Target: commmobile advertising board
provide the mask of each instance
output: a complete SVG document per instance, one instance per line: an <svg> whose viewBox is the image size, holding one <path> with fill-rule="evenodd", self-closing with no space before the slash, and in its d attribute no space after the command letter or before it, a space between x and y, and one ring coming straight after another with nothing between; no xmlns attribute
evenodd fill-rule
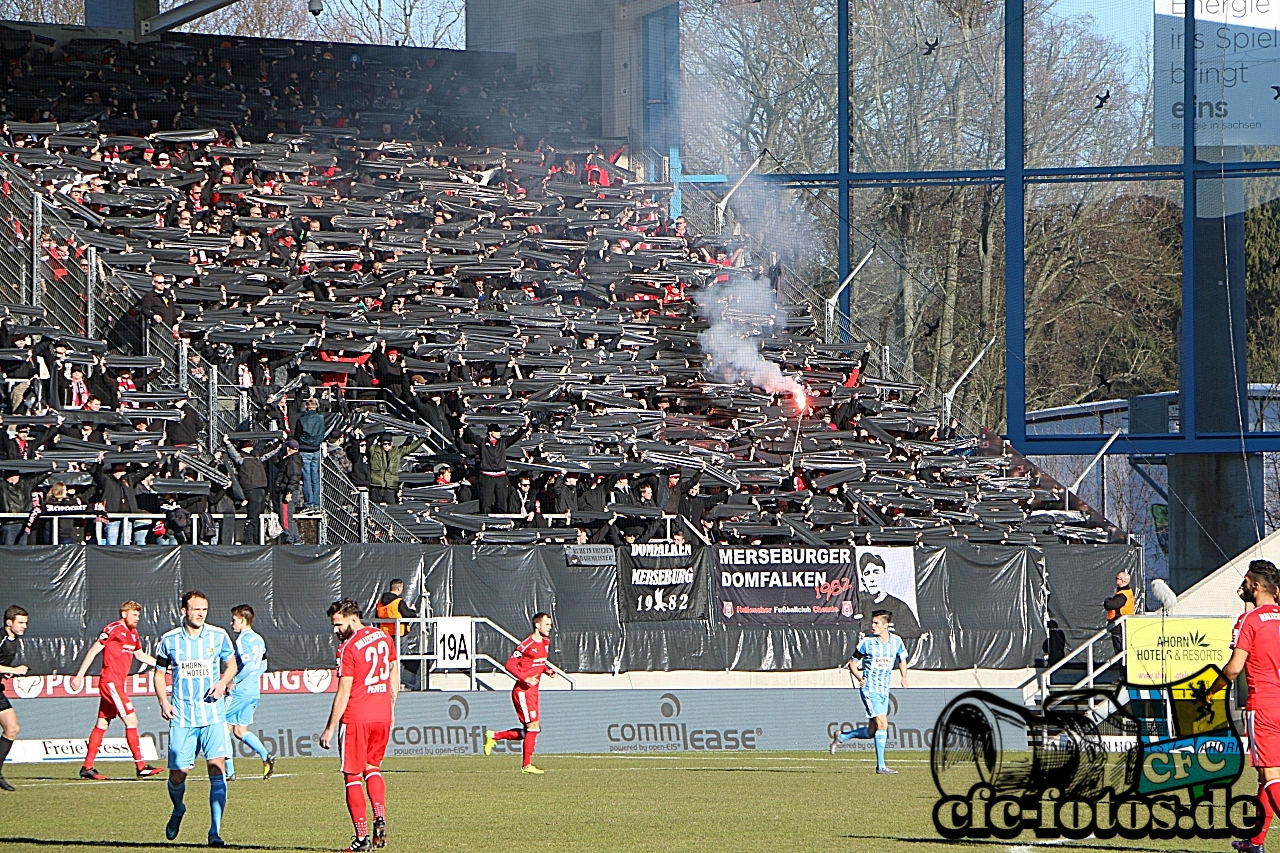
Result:
<svg viewBox="0 0 1280 853"><path fill-rule="evenodd" d="M1227 711L1227 690L1208 695L1222 670L1208 666L1186 678L1156 687L1121 685L1115 692L1081 691L1052 695L1043 708L1032 710L980 690L953 700L938 719L930 758L934 781L941 796L932 812L936 831L945 838L1013 838L1028 830L1043 838L1220 838L1253 834L1260 809L1254 796L1231 797L1231 787L1246 766L1242 745Z"/></svg>

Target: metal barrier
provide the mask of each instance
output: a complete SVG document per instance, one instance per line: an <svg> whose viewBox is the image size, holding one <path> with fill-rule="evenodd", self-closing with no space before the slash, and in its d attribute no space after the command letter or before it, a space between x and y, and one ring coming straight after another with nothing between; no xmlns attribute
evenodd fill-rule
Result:
<svg viewBox="0 0 1280 853"><path fill-rule="evenodd" d="M325 454L321 466L321 498L323 518L322 531L322 544L337 544L371 542L400 543L417 543L421 538L398 521L385 510L370 501L369 492L356 486L331 456Z"/></svg>
<svg viewBox="0 0 1280 853"><path fill-rule="evenodd" d="M51 545L77 544L63 540L60 533L61 521L93 521L95 525L95 541L102 544L105 540L103 519L122 522L122 530L129 529L132 535L133 522L146 522L149 526L168 517L163 513L101 513L86 508L83 512L44 512L36 520L35 525L51 524ZM0 524L27 520L31 515L27 513L0 513ZM198 542L200 531L200 515L190 514L192 542ZM265 527L269 518L276 516L265 513L260 518L260 538L266 542ZM238 513L234 515L237 529L248 519L247 514ZM216 522L225 518L224 514L210 512ZM131 544L133 538L131 534L128 541L119 544ZM9 547L27 547L14 545Z"/></svg>
<svg viewBox="0 0 1280 853"><path fill-rule="evenodd" d="M33 184L23 170L1 159L0 169L7 191L0 196L0 299L43 308L49 321L67 333L95 338L106 331L118 353L140 355L145 350L145 334L133 310L139 298L117 275L108 274L96 248L83 243L77 236L81 226L59 206L57 196L47 197Z"/></svg>
<svg viewBox="0 0 1280 853"><path fill-rule="evenodd" d="M1128 616L1123 616L1116 622L1120 630L1121 651L1116 654L1111 646L1112 639L1111 626L1105 627L1092 635L1076 648L1067 652L1062 659L1040 670L1032 677L1018 687L1024 691L1034 683L1037 687L1031 698L1035 704L1043 703L1050 694L1052 676L1069 664L1085 662L1085 676L1074 683L1066 686L1063 690L1093 689L1096 685L1098 677L1118 665L1123 668ZM1099 661L1094 649L1094 645L1105 640L1107 644ZM1113 651L1110 656L1105 651Z"/></svg>
<svg viewBox="0 0 1280 853"><path fill-rule="evenodd" d="M421 661L418 690L429 690L429 673L447 671L468 672L470 691L495 689L479 678L486 674L500 673L514 684L515 678L505 669L505 665L487 654L476 651L475 637L477 627L491 630L512 644L513 649L522 641L488 618L463 616L439 617L431 615L430 597L424 594L425 605L421 614L413 618L387 619L374 618L368 622L381 629L385 626L393 626L392 635L399 660ZM566 671L549 661L547 666L559 677L563 677L571 690L576 689L576 681ZM442 628L447 628L449 636L462 640L466 654L459 655L458 642L441 644ZM482 663L492 666L494 671L488 673L481 671L476 665ZM411 634L415 626L419 630L416 638ZM407 625L410 633L402 635L402 630ZM411 638L419 642L406 644L405 640ZM410 649L414 645L418 646L417 652Z"/></svg>

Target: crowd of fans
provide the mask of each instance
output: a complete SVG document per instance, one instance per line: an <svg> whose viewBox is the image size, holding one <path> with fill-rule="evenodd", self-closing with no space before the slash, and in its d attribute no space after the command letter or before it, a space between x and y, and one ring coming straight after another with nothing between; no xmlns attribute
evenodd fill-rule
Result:
<svg viewBox="0 0 1280 853"><path fill-rule="evenodd" d="M42 516L72 515L72 540L108 543L258 542L264 531L295 543L307 515L354 512L360 495L425 541L774 542L905 544L952 541L1031 544L1037 536L1104 541L1117 532L1087 510L1062 511L1063 495L999 445L985 450L920 404L921 388L868 375L869 344L823 344L805 308L744 301L740 293L776 292L777 272L732 241L694 234L682 217L668 217L670 190L620 166L624 148L582 140L593 122L545 69L521 74L472 68L443 50L397 65L326 44L194 41L129 46L83 41L39 58L29 49L11 63L0 155L78 227L46 245L52 269L82 264L93 246L114 292L131 294L130 312L114 318L102 342L50 326L38 308L8 304L0 328L5 439L0 444L0 526L5 544L50 540ZM186 377L239 389L250 414L232 430L209 429L214 414L162 376L176 366L138 349L136 327L175 345ZM718 347L725 334L749 348L730 357ZM327 495L323 483L335 475L353 488Z"/></svg>

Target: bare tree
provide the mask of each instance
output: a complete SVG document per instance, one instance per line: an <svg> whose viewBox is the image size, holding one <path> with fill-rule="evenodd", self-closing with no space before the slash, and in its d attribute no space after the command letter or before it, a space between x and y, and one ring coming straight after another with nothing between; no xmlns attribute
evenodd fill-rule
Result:
<svg viewBox="0 0 1280 853"><path fill-rule="evenodd" d="M1126 389L1156 390L1176 385L1176 372L1166 357L1176 339L1179 236L1168 224L1179 216L1175 199L1152 185L1099 184L1031 186L1027 224L1027 364L1032 406L1085 400L1099 387L1095 373L1127 382ZM890 372L945 388L1003 323L1004 232L1002 187L981 183L949 186L901 184L853 191L849 226L856 254L875 247L873 258L854 284L854 320L891 347ZM893 1L856 6L851 22L851 161L855 170L885 172L1000 168L1003 164L1003 25L1001 5L986 0ZM682 3L687 171L706 169L734 174L767 149L763 170L796 174L834 167L834 8L787 0L727 7L708 0ZM1045 4L1031 3L1026 14L1026 161L1032 167L1151 162L1151 74L1128 47L1099 34L1088 19L1061 17ZM1003 359L998 350L987 358L962 391L960 401L981 422L998 427L1004 418ZM804 214L816 230L839 230L834 202L809 193ZM822 275L810 275L814 302L834 286L833 261L827 253L819 259ZM1095 354L1086 362L1073 355L1085 349Z"/></svg>
<svg viewBox="0 0 1280 853"><path fill-rule="evenodd" d="M83 0L0 0L0 19L54 23L73 25L84 25L84 9Z"/></svg>
<svg viewBox="0 0 1280 853"><path fill-rule="evenodd" d="M465 48L465 6L463 0L328 0L321 24L326 37L346 41L438 48Z"/></svg>

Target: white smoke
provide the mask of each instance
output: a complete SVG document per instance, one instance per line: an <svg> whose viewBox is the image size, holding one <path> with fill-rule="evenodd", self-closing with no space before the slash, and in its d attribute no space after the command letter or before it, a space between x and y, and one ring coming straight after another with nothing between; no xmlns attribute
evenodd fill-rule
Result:
<svg viewBox="0 0 1280 853"><path fill-rule="evenodd" d="M710 323L710 327L698 335L702 350L710 356L712 368L729 382L743 381L772 393L791 395L798 405L803 405L804 388L797 380L784 374L779 365L764 358L761 351L762 341L778 331L785 330L787 318L768 279L731 274L728 282L713 285L695 294L700 317Z"/></svg>

